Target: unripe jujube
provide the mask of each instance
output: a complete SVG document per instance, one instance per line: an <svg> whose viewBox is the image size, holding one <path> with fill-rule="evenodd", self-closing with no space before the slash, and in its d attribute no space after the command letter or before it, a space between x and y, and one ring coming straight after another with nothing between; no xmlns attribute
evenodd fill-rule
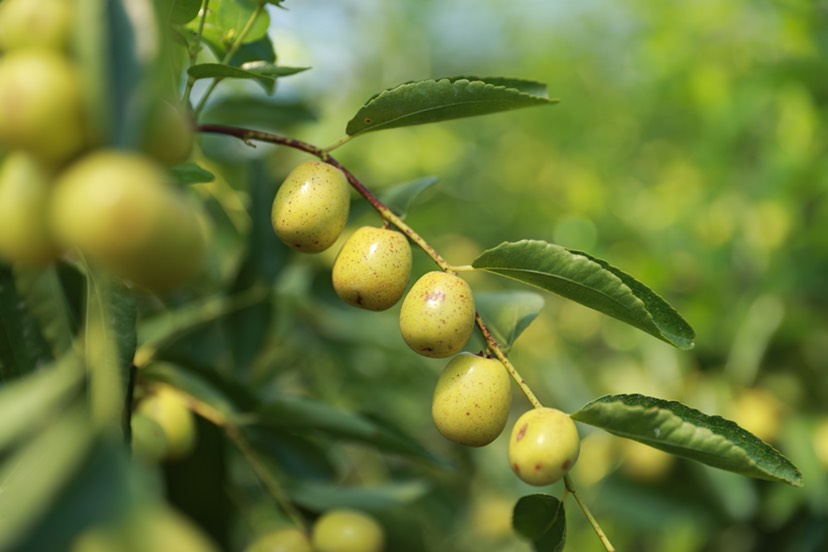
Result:
<svg viewBox="0 0 828 552"><path fill-rule="evenodd" d="M12 149L17 148L29 151L46 162L60 164L79 152L86 143L86 132L83 114L80 76L73 64L61 55L49 51L33 50L22 50L10 53L0 59L0 144Z"/></svg>
<svg viewBox="0 0 828 552"><path fill-rule="evenodd" d="M68 46L74 17L74 0L2 0L0 4L0 50L6 51L25 48L39 48L61 50Z"/></svg>
<svg viewBox="0 0 828 552"><path fill-rule="evenodd" d="M361 227L344 244L337 257L332 270L333 287L341 299L354 306L374 311L386 310L396 304L404 294L410 277L412 262L411 248L406 237L399 232L383 228Z"/></svg>
<svg viewBox="0 0 828 552"><path fill-rule="evenodd" d="M158 386L152 394L141 400L136 409L136 413L149 418L157 423L163 430L167 445L164 457L171 459L176 459L186 456L194 447L196 440L196 429L194 416L181 395L171 388L164 386Z"/></svg>
<svg viewBox="0 0 828 552"><path fill-rule="evenodd" d="M275 231L280 240L293 249L307 253L318 253L330 247L339 237L347 222L350 205L350 195L348 183L343 173L330 165L317 161L310 161L297 166L286 178L277 192L272 209L272 222Z"/></svg>
<svg viewBox="0 0 828 552"><path fill-rule="evenodd" d="M443 436L450 440L464 445L478 447L489 444L501 433L507 422L511 401L511 388L509 375L500 361L492 358L485 358L464 352L450 361L438 380L433 397L432 414L435 425Z"/></svg>
<svg viewBox="0 0 828 552"><path fill-rule="evenodd" d="M192 151L195 138L191 122L183 110L166 101L159 101L150 111L142 142L141 149L159 162L167 166L174 166L187 160Z"/></svg>
<svg viewBox="0 0 828 552"><path fill-rule="evenodd" d="M49 195L52 182L52 174L29 154L21 151L15 151L7 156L0 167L0 257L8 260L30 265L41 265L52 261L57 255L58 250L51 233L48 214Z"/></svg>
<svg viewBox="0 0 828 552"><path fill-rule="evenodd" d="M101 150L84 158L64 171L55 186L52 202L53 229L57 238L67 246L74 247L119 275L154 291L164 291L184 283L201 269L206 245L206 237L199 211L169 185L166 171L146 156L133 153Z"/></svg>
<svg viewBox="0 0 828 552"><path fill-rule="evenodd" d="M443 358L451 356L461 351L469 340L474 329L475 307L471 288L464 280L453 274L434 271L425 274L414 284L403 301L400 317L400 327L403 338L414 351L428 357Z"/></svg>
<svg viewBox="0 0 828 552"><path fill-rule="evenodd" d="M543 407L531 410L523 414L514 425L509 445L508 456L513 470L524 482L538 486L549 485L558 481L572 468L578 457L580 449L580 439L576 425L569 415L557 409Z"/></svg>
<svg viewBox="0 0 828 552"><path fill-rule="evenodd" d="M384 530L372 516L356 510L342 508L328 511L317 520L313 528L312 541L314 552L379 552L383 550L384 544Z"/></svg>

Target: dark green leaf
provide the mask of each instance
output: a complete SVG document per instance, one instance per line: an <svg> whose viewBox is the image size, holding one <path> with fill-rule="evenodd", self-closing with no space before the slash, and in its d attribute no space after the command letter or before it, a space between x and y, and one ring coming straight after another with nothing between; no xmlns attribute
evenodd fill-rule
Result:
<svg viewBox="0 0 828 552"><path fill-rule="evenodd" d="M15 279L19 292L32 315L37 321L44 337L47 341L55 358L60 356L69 349L74 337L74 329L70 314L70 306L54 265L42 269L38 269L20 266L15 267Z"/></svg>
<svg viewBox="0 0 828 552"><path fill-rule="evenodd" d="M184 184L194 184L211 182L215 180L215 175L196 164L187 162L172 168L171 170L177 182Z"/></svg>
<svg viewBox="0 0 828 552"><path fill-rule="evenodd" d="M0 263L0 376L2 380L7 381L34 370L39 360L48 360L43 356L49 353L45 349L42 336L36 322L27 308L22 298L17 292L14 278L10 268L4 264Z"/></svg>
<svg viewBox="0 0 828 552"><path fill-rule="evenodd" d="M355 488L344 487L340 484L330 484L307 481L294 481L286 485L288 493L296 503L308 509L318 511L325 511L332 508L344 508L348 507L366 511L377 512L406 505L419 499L428 492L429 487L426 482L418 480L410 480L369 487Z"/></svg>
<svg viewBox="0 0 828 552"><path fill-rule="evenodd" d="M220 80L225 78L250 79L257 81L269 95L274 91L275 81L273 77L218 63L204 63L189 67L188 72L191 77L197 80L207 78L215 78Z"/></svg>
<svg viewBox="0 0 828 552"><path fill-rule="evenodd" d="M572 419L604 429L619 436L635 440L672 454L701 462L714 467L761 479L784 482L794 486L802 486L801 473L783 454L733 422L718 416L710 416L675 401L667 401L637 394L627 395L608 395L592 401L572 415Z"/></svg>
<svg viewBox="0 0 828 552"><path fill-rule="evenodd" d="M580 251L569 250L560 246L537 240L525 240L517 242L506 242L481 254L472 264L474 268L484 270L553 292L629 324L681 349L693 348L695 336L693 329L670 305L654 292L627 274L603 261Z"/></svg>
<svg viewBox="0 0 828 552"><path fill-rule="evenodd" d="M485 292L474 295L477 309L487 324L496 340L503 350L508 352L512 347L515 341L537 316L544 307L544 298L537 293L522 291L510 291L508 292Z"/></svg>
<svg viewBox="0 0 828 552"><path fill-rule="evenodd" d="M438 181L437 177L431 176L395 186L384 191L380 197L381 201L395 214L401 218L404 219L409 209L415 200L424 192L436 184Z"/></svg>
<svg viewBox="0 0 828 552"><path fill-rule="evenodd" d="M372 97L347 124L346 131L347 135L355 135L370 131L422 124L475 116L534 106L552 104L558 101L548 99L546 87L540 83L515 79L459 77L405 83L386 90Z"/></svg>
<svg viewBox="0 0 828 552"><path fill-rule="evenodd" d="M382 450L398 453L422 459L432 463L445 464L418 443L398 429L390 427L355 413L337 409L323 402L301 397L282 397L263 406L252 419L251 423L273 428L279 428L296 432L315 431L337 438L353 440L370 444Z"/></svg>
<svg viewBox="0 0 828 552"><path fill-rule="evenodd" d="M532 541L535 550L539 552L562 552L566 541L566 523L564 506L560 500L552 496L540 494L533 494L522 498L516 503L513 514L513 527L516 532L525 538Z"/></svg>
<svg viewBox="0 0 828 552"><path fill-rule="evenodd" d="M263 62L271 64L275 64L277 56L270 38L267 34L255 41L242 44L233 57L229 64L235 67L240 67L244 64L250 62Z"/></svg>
<svg viewBox="0 0 828 552"><path fill-rule="evenodd" d="M167 21L173 24L184 24L192 20L198 15L203 0L164 0L162 3L162 9Z"/></svg>

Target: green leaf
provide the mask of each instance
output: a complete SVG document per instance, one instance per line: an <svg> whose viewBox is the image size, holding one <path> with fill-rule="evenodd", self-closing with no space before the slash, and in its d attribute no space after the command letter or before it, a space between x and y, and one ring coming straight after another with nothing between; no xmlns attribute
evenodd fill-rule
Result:
<svg viewBox="0 0 828 552"><path fill-rule="evenodd" d="M269 35L265 35L256 41L243 43L230 61L229 65L236 67L240 67L244 64L250 62L263 62L273 64L276 62L276 53Z"/></svg>
<svg viewBox="0 0 828 552"><path fill-rule="evenodd" d="M6 265L0 263L0 380L7 381L34 370L40 360L45 360L44 355L48 353L42 348L43 340L36 322L26 307L23 300L17 292L16 285L11 269Z"/></svg>
<svg viewBox="0 0 828 552"><path fill-rule="evenodd" d="M381 194L380 199L391 211L403 220L411 206L420 195L438 182L437 177L429 176L414 181L401 184L388 189Z"/></svg>
<svg viewBox="0 0 828 552"><path fill-rule="evenodd" d="M386 422L380 422L358 414L338 409L320 401L298 397L281 397L266 404L252 417L249 423L266 427L283 429L296 432L315 431L337 438L357 441L367 443L379 449L402 454L437 464L446 465L418 443L397 428L390 427Z"/></svg>
<svg viewBox="0 0 828 552"><path fill-rule="evenodd" d="M81 384L84 380L84 372L79 356L71 353L59 361L52 367L44 368L20 378L0 389L0 420L4 420L0 427L0 453L17 440L36 432L47 419L59 408L67 403L77 393L81 390Z"/></svg>
<svg viewBox="0 0 828 552"><path fill-rule="evenodd" d="M89 374L89 389L93 420L102 427L119 423L126 401L131 369L136 347L136 329L137 309L134 297L121 282L104 273L89 271L87 275L87 306L84 339L87 366Z"/></svg>
<svg viewBox="0 0 828 552"><path fill-rule="evenodd" d="M667 401L637 394L625 395L610 395L599 398L589 403L571 416L575 420L604 429L616 435L634 440L675 455L695 460L714 467L761 479L784 482L797 487L802 485L801 473L786 457L769 445L731 421L718 416L710 416L675 401Z"/></svg>
<svg viewBox="0 0 828 552"><path fill-rule="evenodd" d="M170 169L174 176L177 182L184 184L188 184L207 183L215 180L215 175L194 163L186 162Z"/></svg>
<svg viewBox="0 0 828 552"><path fill-rule="evenodd" d="M163 7L162 12L168 21L173 24L184 24L192 20L198 15L203 0L164 0L162 3Z"/></svg>
<svg viewBox="0 0 828 552"><path fill-rule="evenodd" d="M629 324L681 349L693 348L695 333L688 323L670 305L654 292L629 275L601 260L579 251L570 250L554 244L536 240L525 240L517 242L505 242L494 248L484 252L471 264L474 268L498 274L560 295Z"/></svg>
<svg viewBox="0 0 828 552"><path fill-rule="evenodd" d="M71 345L76 329L70 315L71 311L67 298L56 269L52 265L43 269L38 269L18 266L14 268L17 287L24 301L32 315L37 321L45 338L50 346L53 356L57 358L67 351Z"/></svg>
<svg viewBox="0 0 828 552"><path fill-rule="evenodd" d="M275 86L275 79L271 76L264 75L239 68L217 63L204 63L189 67L188 74L196 80L208 78L223 79L227 78L244 79L252 79L259 83L268 94L272 94Z"/></svg>
<svg viewBox="0 0 828 552"><path fill-rule="evenodd" d="M224 97L210 103L205 110L201 118L202 123L221 124L267 131L284 131L287 127L316 120L316 115L309 107L302 103L245 95L246 96Z"/></svg>
<svg viewBox="0 0 828 552"><path fill-rule="evenodd" d="M526 107L558 103L548 98L545 84L517 79L462 77L456 77L405 83L386 90L372 97L347 124L346 133L351 136L370 131L429 123L488 114Z"/></svg>
<svg viewBox="0 0 828 552"><path fill-rule="evenodd" d="M306 481L293 481L286 484L287 492L298 505L311 510L324 511L334 508L344 508L348 507L371 512L378 512L407 505L423 497L429 491L429 486L426 482L419 480L409 480L368 487L356 488L344 487L340 484L331 484Z"/></svg>
<svg viewBox="0 0 828 552"><path fill-rule="evenodd" d="M515 506L513 514L513 527L515 532L532 542L535 550L539 552L562 552L566 541L566 523L564 505L560 500L552 496L540 494L534 494L520 498Z"/></svg>
<svg viewBox="0 0 828 552"><path fill-rule="evenodd" d="M210 0L205 20L202 37L214 53L218 59L222 59L244 29L256 10L257 3L243 0ZM243 43L251 43L259 40L266 36L269 23L269 15L263 9L243 39ZM197 31L200 21L200 17L189 22L187 26L190 30Z"/></svg>
<svg viewBox="0 0 828 552"><path fill-rule="evenodd" d="M505 352L509 351L518 337L531 323L544 307L544 298L537 293L524 291L509 291L505 292L484 292L475 295L475 305L498 343Z"/></svg>

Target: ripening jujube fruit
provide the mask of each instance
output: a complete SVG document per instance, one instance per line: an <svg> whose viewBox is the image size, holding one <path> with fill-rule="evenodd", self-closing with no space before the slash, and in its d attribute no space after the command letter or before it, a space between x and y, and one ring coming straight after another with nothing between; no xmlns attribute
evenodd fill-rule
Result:
<svg viewBox="0 0 828 552"><path fill-rule="evenodd" d="M575 423L568 414L554 408L542 407L525 412L515 423L511 435L508 452L509 462L516 475L526 483L537 486L549 485L558 481L567 474L577 460L580 449L580 440L578 431Z"/></svg>
<svg viewBox="0 0 828 552"><path fill-rule="evenodd" d="M52 185L52 173L29 154L21 151L15 151L6 156L0 167L0 258L28 265L45 265L56 258L58 250L51 233L48 212L49 193Z"/></svg>
<svg viewBox="0 0 828 552"><path fill-rule="evenodd" d="M155 388L151 394L141 400L136 408L136 413L149 418L157 423L163 431L166 438L167 445L164 457L170 459L176 459L184 457L192 450L195 445L197 435L194 416L180 394L171 388L164 386L160 386Z"/></svg>
<svg viewBox="0 0 828 552"><path fill-rule="evenodd" d="M498 437L507 423L511 402L511 391L510 378L502 363L498 359L481 357L464 351L449 362L437 382L433 396L432 409L432 417L437 428L444 437L460 444L476 447L485 446Z"/></svg>
<svg viewBox="0 0 828 552"><path fill-rule="evenodd" d="M0 58L0 144L10 149L17 148L31 152L44 161L53 164L61 164L80 151L86 143L86 128L84 120L80 77L75 66L63 56L54 52L38 50L17 50Z"/></svg>
<svg viewBox="0 0 828 552"><path fill-rule="evenodd" d="M379 552L383 550L385 538L383 529L373 517L360 511L344 508L327 511L314 524L312 535L312 543L314 552Z"/></svg>
<svg viewBox="0 0 828 552"><path fill-rule="evenodd" d="M277 530L261 535L252 542L245 548L245 552L312 552L310 541L307 535L298 529L294 528L287 528Z"/></svg>
<svg viewBox="0 0 828 552"><path fill-rule="evenodd" d="M142 141L141 150L166 166L174 166L187 160L193 148L195 137L190 120L183 110L165 101L161 101L151 108Z"/></svg>
<svg viewBox="0 0 828 552"><path fill-rule="evenodd" d="M40 48L58 50L65 49L68 45L71 34L74 15L74 0L3 0L0 4L0 50L5 51L27 48Z"/></svg>
<svg viewBox="0 0 828 552"><path fill-rule="evenodd" d="M195 275L202 266L206 245L206 237L200 211L173 188L164 168L142 154L100 150L83 158L62 173L53 190L51 215L55 235L65 246L77 248L83 253L120 276L155 291L165 291L185 282Z"/></svg>
<svg viewBox="0 0 828 552"><path fill-rule="evenodd" d="M338 239L347 222L350 206L350 192L347 180L342 172L331 165L318 161L310 161L301 164L291 171L277 191L272 208L272 221L275 232L281 241L293 249L307 253L317 253L326 250Z"/></svg>
<svg viewBox="0 0 828 552"><path fill-rule="evenodd" d="M463 279L455 275L437 271L432 271L422 276L412 287L403 301L400 316L400 327L403 338L414 351L424 356L435 358L443 358L451 356L461 351L472 335L475 319L475 305L471 288Z"/></svg>
<svg viewBox="0 0 828 552"><path fill-rule="evenodd" d="M339 297L351 305L373 311L384 311L396 304L404 294L410 278L412 263L411 248L406 237L399 232L383 228L361 227L344 244L337 257L332 270L332 280L334 288Z"/></svg>

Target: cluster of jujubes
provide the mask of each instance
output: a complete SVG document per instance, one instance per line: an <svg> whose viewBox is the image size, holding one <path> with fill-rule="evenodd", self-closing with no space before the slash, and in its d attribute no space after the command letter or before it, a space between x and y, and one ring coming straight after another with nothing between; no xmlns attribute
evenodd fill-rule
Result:
<svg viewBox="0 0 828 552"><path fill-rule="evenodd" d="M453 357L438 380L433 397L432 414L435 425L444 437L460 444L476 447L488 445L501 434L507 423L511 405L511 382L509 372L499 360L463 352L474 330L476 319L475 301L470 286L456 274L438 271L428 272L416 281L406 295L412 266L410 245L405 235L393 229L364 227L355 231L342 247L332 269L333 286L337 294L351 306L379 312L392 307L405 295L400 312L400 328L403 339L417 353L430 358ZM277 192L272 211L272 221L276 234L289 247L301 252L316 253L326 250L336 242L347 224L349 211L349 188L347 178L339 169L320 161L311 161L298 166L286 178ZM552 408L537 408L524 414L515 425L509 447L509 461L516 474L526 482L535 485L547 485L560 480L577 461L580 443L576 426L568 415Z"/></svg>
<svg viewBox="0 0 828 552"><path fill-rule="evenodd" d="M316 520L310 532L310 536L304 531L294 527L277 529L261 535L246 548L244 552L380 552L384 549L385 537L382 527L372 516L362 511L346 508L337 508L326 512Z"/></svg>
<svg viewBox="0 0 828 552"><path fill-rule="evenodd" d="M190 203L172 184L167 168L188 158L193 144L193 133L186 115L160 98L154 101L141 135L133 149L113 149L94 115L96 106L83 84L81 63L73 54L73 35L76 4L71 0L49 0L41 3L28 0L6 0L0 4L0 214L0 259L25 265L46 265L64 254L83 257L134 284L153 291L165 291L190 279L201 268L206 246L204 218L198 207Z"/></svg>

